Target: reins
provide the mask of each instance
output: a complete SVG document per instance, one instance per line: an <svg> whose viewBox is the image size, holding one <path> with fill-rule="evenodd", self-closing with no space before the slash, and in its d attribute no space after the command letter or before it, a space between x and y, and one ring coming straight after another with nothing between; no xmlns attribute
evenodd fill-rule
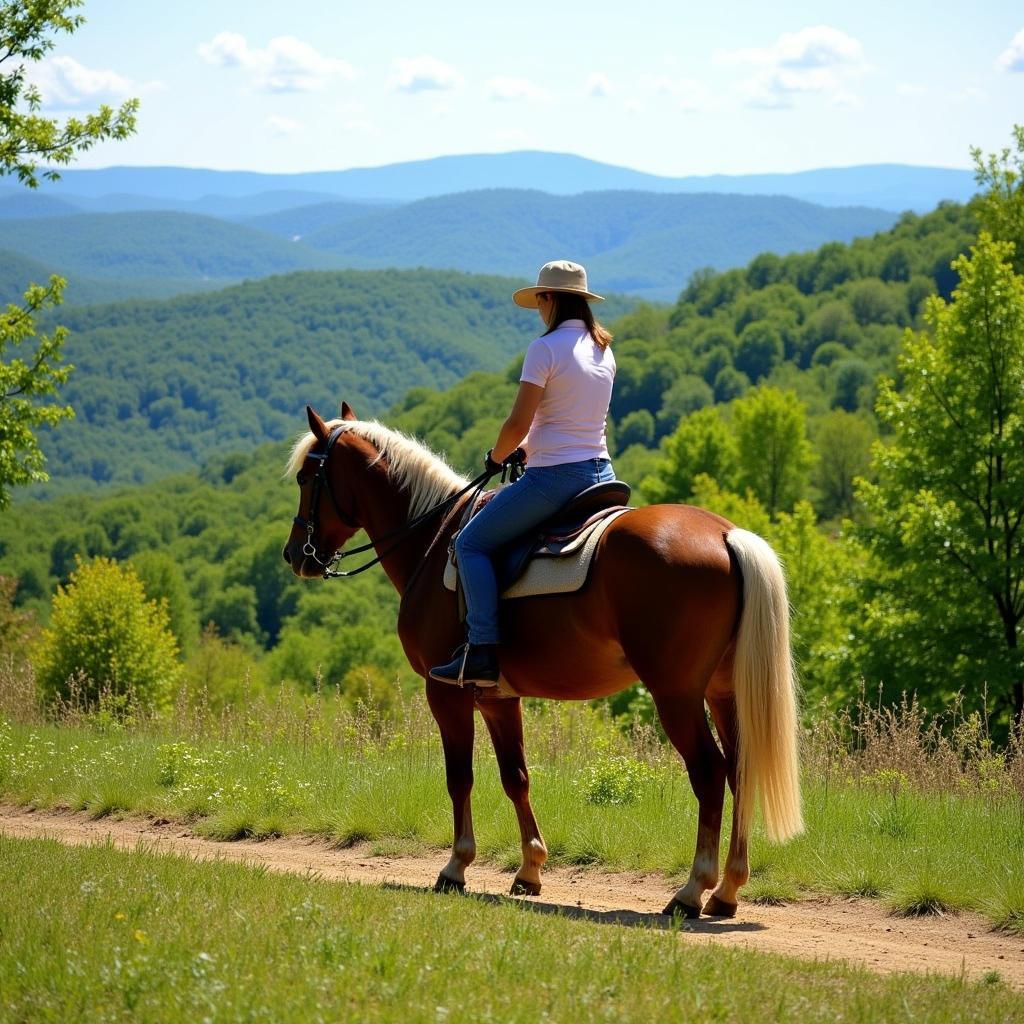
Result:
<svg viewBox="0 0 1024 1024"><path fill-rule="evenodd" d="M355 548L335 552L326 562L319 558L315 543L316 517L321 491L325 490L337 515L349 528L358 529L362 526L342 509L326 476L326 463L332 449L345 427L336 427L329 436L323 453L307 453L306 457L318 462L310 506L309 520L297 515L292 521L306 529L307 538L302 550L304 555L312 558L324 568L323 579L353 577L378 564L401 545L416 528L439 512L450 507L462 497L475 489L474 501L488 481L500 472L504 481L507 467L501 466L494 470L486 469L463 488L437 503L400 527ZM348 571L335 570L333 566L341 560L373 550L378 544L398 537L395 543L363 565Z"/></svg>

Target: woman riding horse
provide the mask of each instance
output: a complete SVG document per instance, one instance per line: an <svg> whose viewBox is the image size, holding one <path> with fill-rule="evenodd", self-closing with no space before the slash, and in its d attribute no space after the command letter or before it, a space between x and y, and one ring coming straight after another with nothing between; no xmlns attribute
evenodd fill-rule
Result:
<svg viewBox="0 0 1024 1024"><path fill-rule="evenodd" d="M796 685L791 662L786 585L778 560L766 541L703 509L675 504L641 507L616 518L601 536L586 583L581 590L505 601L501 610L502 676L516 695L576 701L607 696L641 680L648 688L667 736L683 758L699 807L696 846L689 877L665 911L730 917L736 913L738 889L749 879L748 840L758 799L767 838L781 841L801 831ZM300 488L298 508L283 555L295 574L306 579L351 575L379 562L399 593L398 634L411 667L425 679L427 701L441 733L454 827L453 850L437 881L437 889L462 889L476 850L471 808L475 711L483 717L495 749L503 788L513 804L521 833L523 861L511 887L514 894L538 894L547 851L531 806L520 700L477 685L455 688L432 677L432 670L458 642L461 633L456 596L442 584L450 543L473 482L465 480L418 442L374 421L361 421L345 402L339 419L326 422L307 406L310 432L298 438L288 464ZM580 267L577 278L543 276L529 295L546 294L537 306L558 328L539 340L565 348L528 357L523 386L536 404L501 432L494 456L510 452L530 422L531 476L551 508L605 473L603 439L596 427L607 406L588 398L590 444L602 446L587 458L559 463L558 453L572 452L576 439L544 432L538 433L538 407L559 395L556 355L571 357L570 373L597 385L579 366L615 365L589 324L585 278ZM346 574L331 566L367 548L341 549L362 528L378 557ZM734 790L732 825L724 873L719 877L719 848L725 782ZM534 491L525 478L497 495L503 504ZM559 321L556 311L566 300L578 300L577 317ZM540 453L552 454L550 466L535 465ZM583 462L577 476L567 467ZM721 746L712 735L708 710Z"/></svg>
<svg viewBox="0 0 1024 1024"><path fill-rule="evenodd" d="M537 285L516 290L512 300L524 308L536 308L548 330L527 347L516 400L484 462L488 469L495 469L521 446L529 466L516 484L501 489L461 530L456 541L456 555L467 608L467 643L452 661L429 670L433 680L460 685L494 686L499 680L498 586L492 557L496 550L550 517L569 500L591 485L614 479L607 447L605 429L616 365L610 346L612 335L595 319L588 303L603 298L589 291L585 268L575 263L563 260L546 263L538 272Z"/></svg>

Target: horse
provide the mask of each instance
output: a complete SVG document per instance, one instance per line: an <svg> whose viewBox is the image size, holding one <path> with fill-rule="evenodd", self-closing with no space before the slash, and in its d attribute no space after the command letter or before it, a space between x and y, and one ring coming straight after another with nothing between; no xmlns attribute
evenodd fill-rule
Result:
<svg viewBox="0 0 1024 1024"><path fill-rule="evenodd" d="M471 811L475 710L479 710L493 743L503 788L513 805L521 832L522 862L511 887L512 895L539 895L547 850L531 806L520 697L574 700L601 698L642 680L650 694L667 737L683 759L699 809L695 853L689 877L665 908L665 913L733 917L737 911L738 891L749 879L748 840L758 797L767 838L781 842L802 831L796 680L791 661L786 581L776 555L764 540L709 511L686 505L664 504L637 508L617 518L603 534L586 585L575 593L503 600L500 612L502 674L518 697L492 696L483 688L453 686L430 679L429 667L447 660L463 638L456 598L441 582L448 546L457 524L466 497L452 503L468 483L421 443L375 421L360 421L346 402L339 418L326 422L307 405L309 432L297 439L286 467L300 489L298 512L282 554L297 577L317 578L361 527L400 597L397 630L410 666L425 680L427 702L440 731L455 828L451 853L434 889L464 891L466 870L477 854ZM733 792L732 825L724 872L719 879L719 847L726 781ZM719 737L716 744L705 705Z"/></svg>

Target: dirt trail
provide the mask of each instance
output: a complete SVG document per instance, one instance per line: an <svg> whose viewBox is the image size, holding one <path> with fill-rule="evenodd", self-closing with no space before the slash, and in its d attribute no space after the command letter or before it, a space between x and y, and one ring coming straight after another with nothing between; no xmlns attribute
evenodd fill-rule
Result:
<svg viewBox="0 0 1024 1024"><path fill-rule="evenodd" d="M844 960L882 972L921 971L976 977L995 970L1013 987L1024 990L1024 938L993 933L988 922L976 913L912 919L890 917L877 901L821 897L774 908L743 903L735 921L704 919L684 924L683 940L714 943L819 960ZM149 848L204 859L225 859L263 865L275 871L307 874L310 870L325 879L370 884L388 883L419 889L431 886L446 857L440 852L426 856L374 856L368 843L348 849L335 849L318 840L296 837L264 841L218 842L198 837L181 823L157 823L141 818L91 820L83 814L32 810L0 805L0 833L19 838L49 837L74 846L110 841L119 848L132 849L141 841ZM667 921L659 912L672 891L664 877L631 873L606 873L591 869L553 868L545 872L543 896L524 900L539 910L557 911L603 923L664 927ZM496 897L507 893L512 876L488 864L473 865L468 882L474 894Z"/></svg>

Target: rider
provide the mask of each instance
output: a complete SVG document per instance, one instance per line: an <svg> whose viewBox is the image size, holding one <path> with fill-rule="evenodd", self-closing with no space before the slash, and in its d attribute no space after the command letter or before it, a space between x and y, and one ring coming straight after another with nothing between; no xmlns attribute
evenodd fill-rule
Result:
<svg viewBox="0 0 1024 1024"><path fill-rule="evenodd" d="M613 335L596 320L588 302L604 300L588 290L586 270L578 264L562 259L545 264L539 271L536 285L516 290L512 299L518 306L537 309L548 330L529 345L525 356L517 398L484 462L490 470L497 468L522 445L529 463L524 475L515 483L500 489L457 535L456 554L467 607L468 643L450 663L431 669L430 677L445 682L493 686L499 679L498 587L491 553L551 516L570 499L592 485L614 479L607 447L605 429L616 365L610 346Z"/></svg>

